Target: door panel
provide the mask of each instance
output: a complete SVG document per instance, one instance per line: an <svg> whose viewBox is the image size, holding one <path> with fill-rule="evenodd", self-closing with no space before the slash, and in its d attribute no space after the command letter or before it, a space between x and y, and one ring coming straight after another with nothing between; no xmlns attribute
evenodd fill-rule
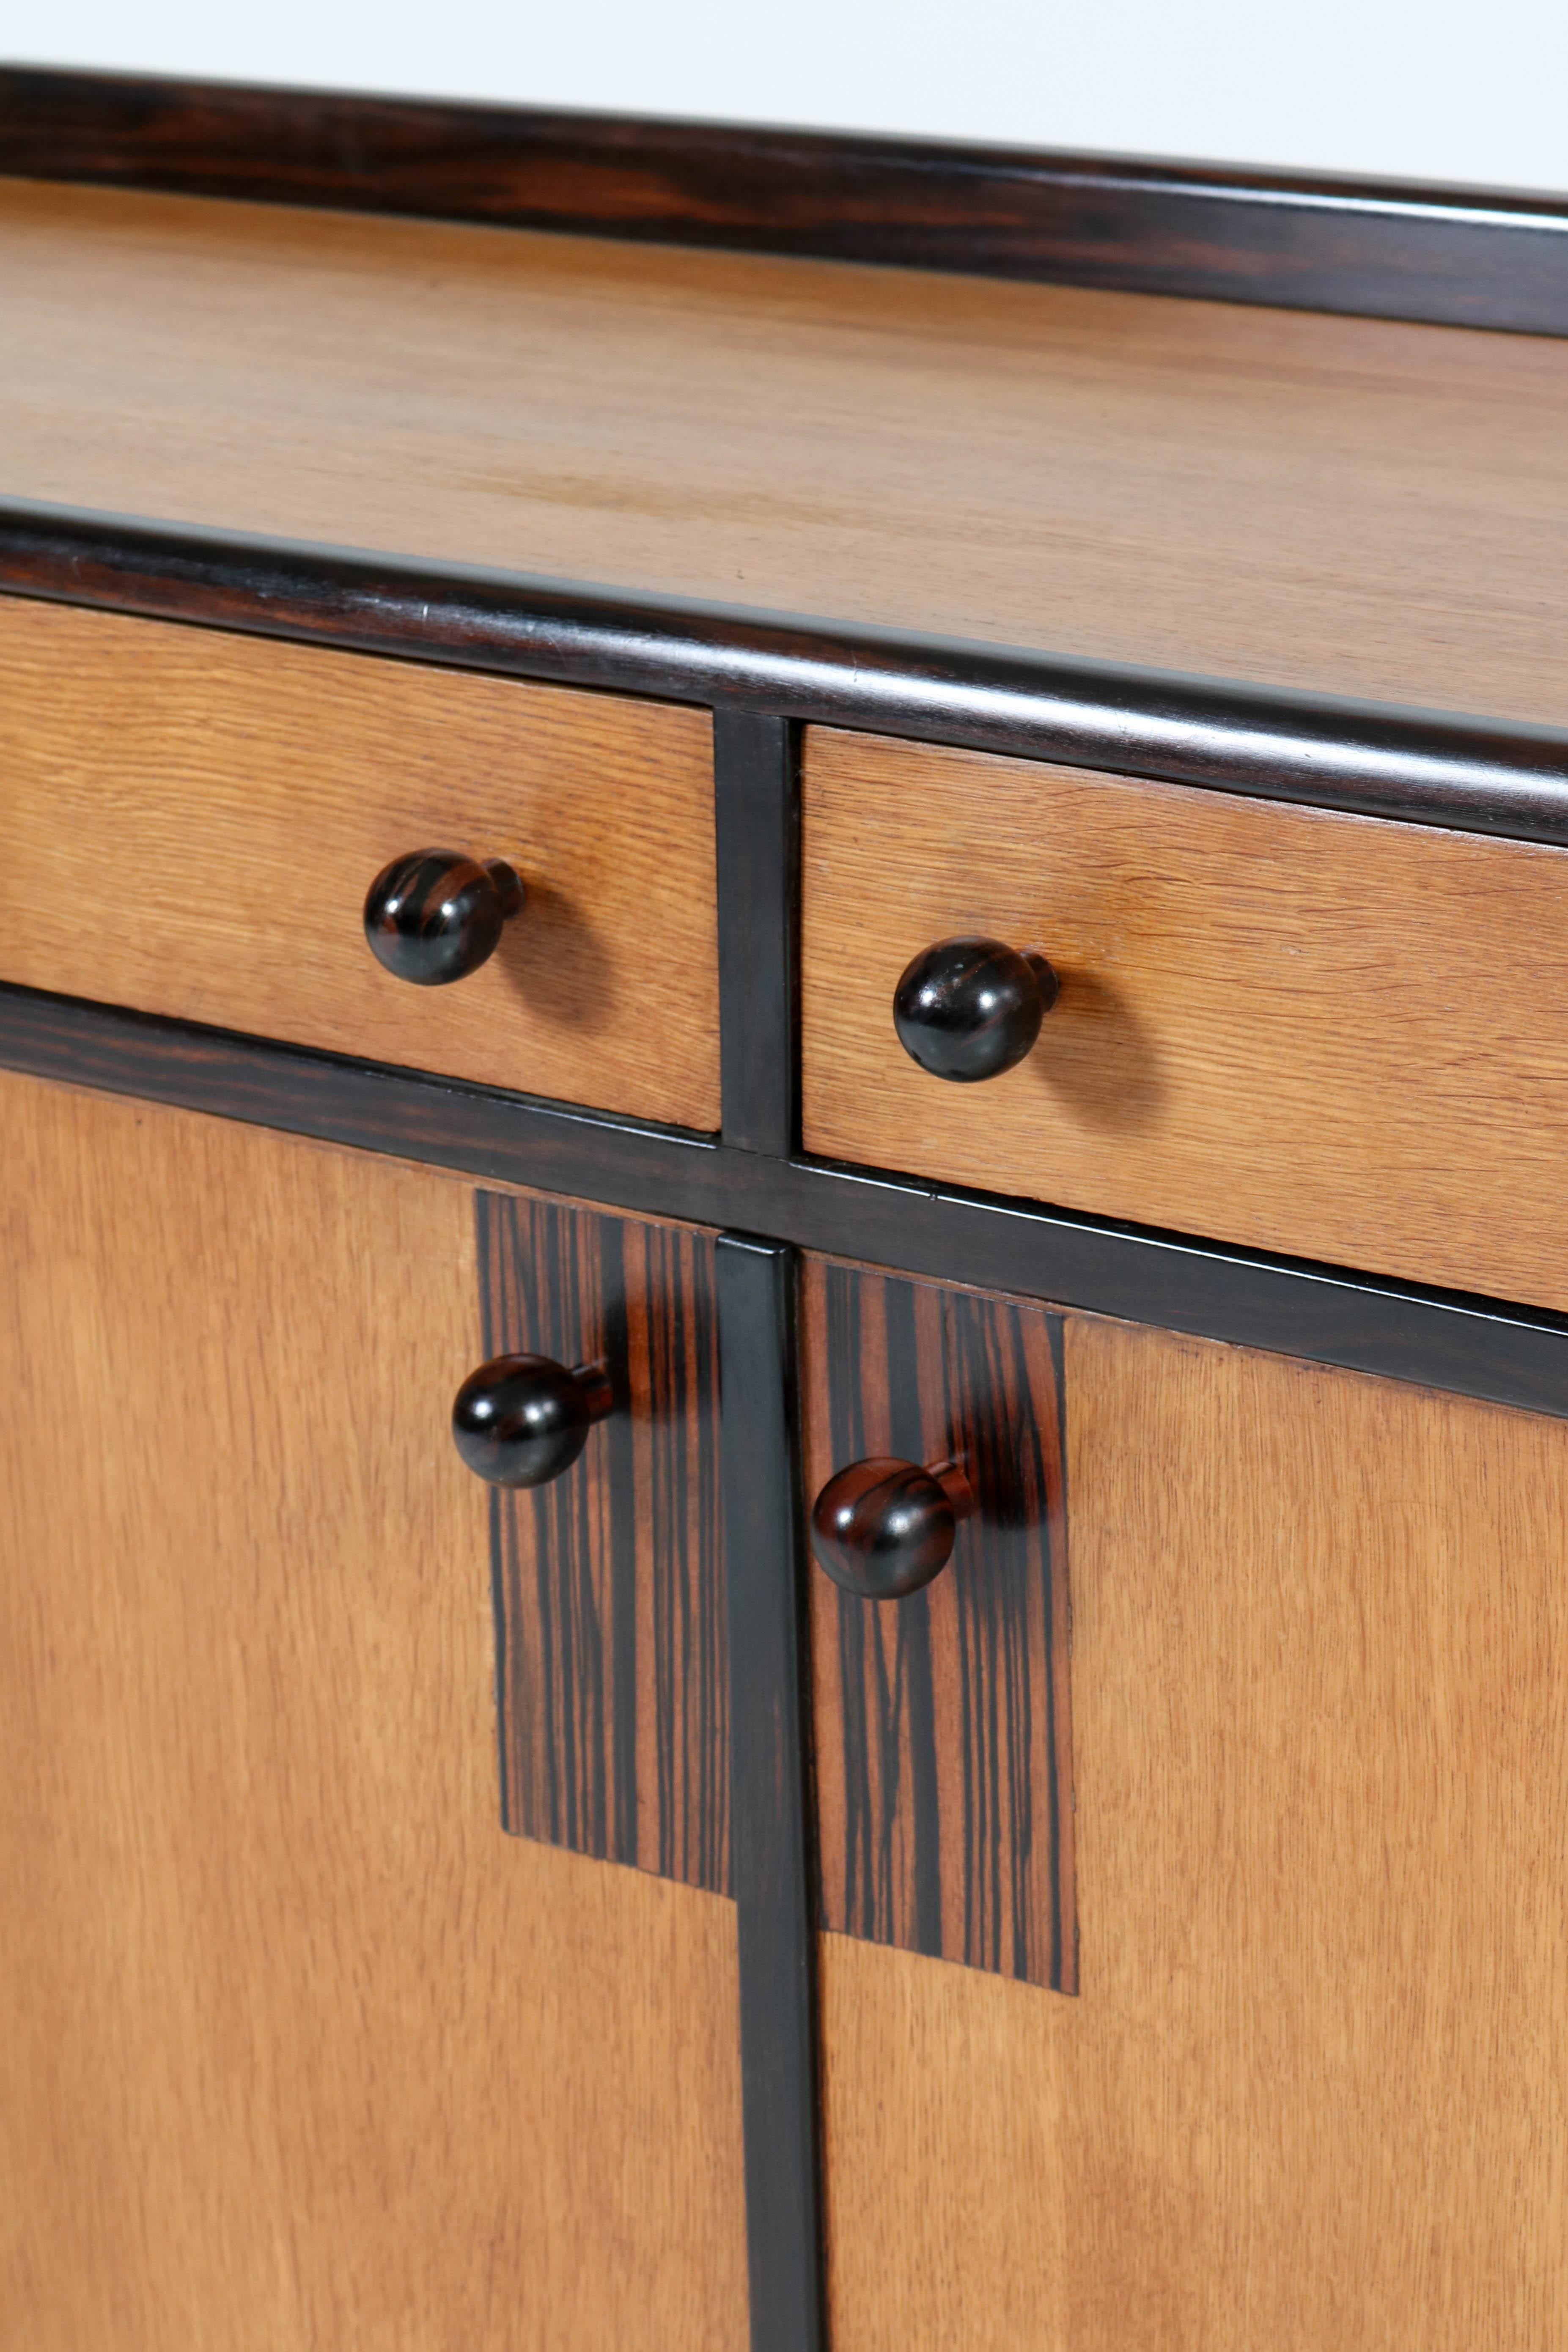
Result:
<svg viewBox="0 0 1568 2352"><path fill-rule="evenodd" d="M1073 1604L1072 1680L1080 1980L1078 2000L829 1934L821 1942L831 2290L837 2352L951 2345L1091 2352L1234 2352L1267 2346L1356 2346L1359 2352L1542 2352L1568 2342L1568 1953L1562 1892L1568 1825L1568 1424L1204 1342L1069 1318L1065 1354Z"/></svg>
<svg viewBox="0 0 1568 2352"><path fill-rule="evenodd" d="M740 2347L747 2336L732 1906L723 1897L504 1835L498 1811L486 1490L465 1472L446 1433L451 1395L480 1345L473 1191L450 1179L226 1123L9 1078L0 1079L0 1392L5 1400L0 1498L0 1969L7 2007L0 2051L0 2334L29 2352L160 2352L188 2344L253 2352L455 2352L616 2344Z"/></svg>

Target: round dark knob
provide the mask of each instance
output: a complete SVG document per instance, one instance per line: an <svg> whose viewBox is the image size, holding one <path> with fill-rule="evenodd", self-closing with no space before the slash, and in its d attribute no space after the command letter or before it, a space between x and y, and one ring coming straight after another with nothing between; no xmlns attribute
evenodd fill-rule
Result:
<svg viewBox="0 0 1568 2352"><path fill-rule="evenodd" d="M930 1074L955 1082L973 1082L996 1076L1016 1066L1034 1048L1044 1016L1057 1000L1060 983L1047 959L986 938L960 937L941 941L914 959L901 975L894 998L894 1024L904 1049Z"/></svg>
<svg viewBox="0 0 1568 2352"><path fill-rule="evenodd" d="M973 1495L960 1465L951 1462L927 1467L891 1458L875 1458L851 1465L831 1478L817 1497L811 1517L812 1545L819 1563L833 1580L850 1592L872 1600L899 1599L921 1589L939 1574L952 1554L957 1524L973 1509Z"/></svg>
<svg viewBox="0 0 1568 2352"><path fill-rule="evenodd" d="M420 986L446 984L476 971L494 952L506 920L520 910L525 892L514 868L499 859L480 862L461 853L426 848L396 859L378 874L366 897L363 918L366 939L378 960L394 976Z"/></svg>
<svg viewBox="0 0 1568 2352"><path fill-rule="evenodd" d="M489 1483L510 1487L532 1487L547 1483L570 1467L581 1453L592 1425L613 1410L614 1397L610 1381L601 1366L585 1366L571 1370L546 1357L514 1353L498 1358L479 1368L463 1382L453 1403L452 1425L455 1441L466 1465Z"/></svg>

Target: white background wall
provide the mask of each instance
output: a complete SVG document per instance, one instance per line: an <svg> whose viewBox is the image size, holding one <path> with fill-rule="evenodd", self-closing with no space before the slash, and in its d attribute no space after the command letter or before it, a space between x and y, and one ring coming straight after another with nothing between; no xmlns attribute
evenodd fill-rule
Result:
<svg viewBox="0 0 1568 2352"><path fill-rule="evenodd" d="M209 0L0 0L0 57L9 59L931 134L1568 190L1568 0L262 0L260 6Z"/></svg>

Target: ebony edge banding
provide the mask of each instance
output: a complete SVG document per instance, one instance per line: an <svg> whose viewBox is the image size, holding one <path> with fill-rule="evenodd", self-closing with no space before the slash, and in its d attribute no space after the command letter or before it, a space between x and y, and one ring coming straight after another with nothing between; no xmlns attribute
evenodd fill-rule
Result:
<svg viewBox="0 0 1568 2352"><path fill-rule="evenodd" d="M935 1280L975 1286L1281 1353L1568 1418L1568 1317L960 1191L801 1158L777 1160L696 1135L471 1085L6 985L0 988L0 1067L269 1126L638 1214L763 1232L801 1248Z"/></svg>
<svg viewBox="0 0 1568 2352"><path fill-rule="evenodd" d="M13 175L941 270L1534 332L1568 332L1567 203L1555 195L1005 147L12 67L0 72L0 171Z"/></svg>
<svg viewBox="0 0 1568 2352"><path fill-rule="evenodd" d="M12 499L0 502L0 591L497 673L700 704L770 721L810 721L1558 845L1568 844L1568 729L1408 709L872 627L859 627L458 565L422 562Z"/></svg>
<svg viewBox="0 0 1568 2352"><path fill-rule="evenodd" d="M722 1134L726 1145L784 1158L795 1150L799 1141L797 1025L798 851L797 729L785 719L723 707L713 712Z"/></svg>
<svg viewBox="0 0 1568 2352"><path fill-rule="evenodd" d="M721 1461L730 1655L731 1876L737 1916L740 2030L752 2352L821 2352L826 2339L822 2257L814 1933L810 1891L815 1882L806 1790L806 1654L795 1414L795 1252L781 1244L731 1233L718 1239L716 1263L721 1390Z"/></svg>

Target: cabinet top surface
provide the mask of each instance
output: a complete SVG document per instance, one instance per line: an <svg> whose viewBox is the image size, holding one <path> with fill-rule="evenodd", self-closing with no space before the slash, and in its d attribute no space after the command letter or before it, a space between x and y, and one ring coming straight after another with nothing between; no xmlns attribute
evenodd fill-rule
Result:
<svg viewBox="0 0 1568 2352"><path fill-rule="evenodd" d="M1568 724L1568 341L791 260L12 181L0 183L0 299L8 352L0 390L0 495L607 584L1405 704Z"/></svg>

